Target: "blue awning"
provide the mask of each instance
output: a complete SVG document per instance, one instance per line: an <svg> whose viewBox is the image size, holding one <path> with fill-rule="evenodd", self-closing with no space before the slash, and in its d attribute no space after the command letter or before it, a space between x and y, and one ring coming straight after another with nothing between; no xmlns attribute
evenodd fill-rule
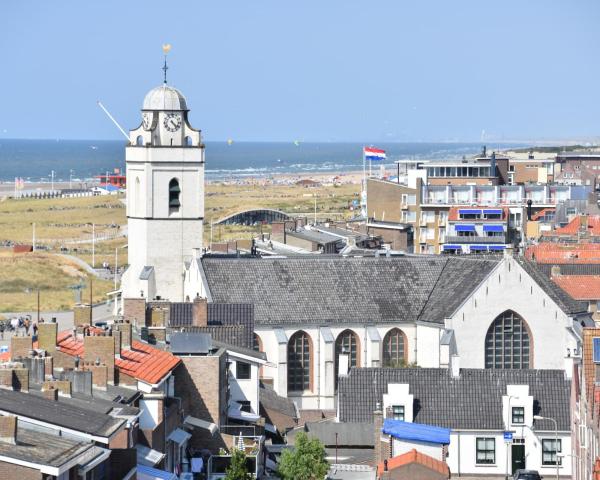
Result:
<svg viewBox="0 0 600 480"><path fill-rule="evenodd" d="M459 209L459 214L464 214L475 215L473 214L479 215L483 212L482 211L481 209Z"/></svg>
<svg viewBox="0 0 600 480"><path fill-rule="evenodd" d="M462 249L462 247L458 245L443 245L443 250L457 250Z"/></svg>
<svg viewBox="0 0 600 480"><path fill-rule="evenodd" d="M504 227L501 225L485 225L483 226L484 232L504 232Z"/></svg>
<svg viewBox="0 0 600 480"><path fill-rule="evenodd" d="M483 212L485 214L500 215L504 212L500 209L484 209Z"/></svg>
<svg viewBox="0 0 600 480"><path fill-rule="evenodd" d="M390 435L394 438L440 444L450 444L450 429L434 426L414 423L391 419L386 419L382 428L383 433Z"/></svg>
<svg viewBox="0 0 600 480"><path fill-rule="evenodd" d="M487 245L471 245L470 248L471 251L487 251L488 247Z"/></svg>
<svg viewBox="0 0 600 480"><path fill-rule="evenodd" d="M489 248L491 250L504 250L506 248L505 245L490 245Z"/></svg>
<svg viewBox="0 0 600 480"><path fill-rule="evenodd" d="M456 224L455 227L455 231L460 232L475 232L475 225L460 224Z"/></svg>

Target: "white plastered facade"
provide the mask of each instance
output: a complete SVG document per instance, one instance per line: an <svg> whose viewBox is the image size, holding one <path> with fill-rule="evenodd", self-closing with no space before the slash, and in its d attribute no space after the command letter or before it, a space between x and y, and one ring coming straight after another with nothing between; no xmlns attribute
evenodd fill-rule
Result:
<svg viewBox="0 0 600 480"><path fill-rule="evenodd" d="M204 147L200 132L189 125L185 99L178 91L165 85L152 90L146 97L142 112L143 124L130 132L130 143L126 149L128 234L129 238L128 259L129 267L123 276L122 287L122 298L159 298L174 301L185 301L184 280L185 264L192 259L194 249L202 248L202 235L204 211ZM176 185L179 190L177 197L180 206L173 209L171 190ZM146 270L146 275L141 275L146 266Z"/></svg>

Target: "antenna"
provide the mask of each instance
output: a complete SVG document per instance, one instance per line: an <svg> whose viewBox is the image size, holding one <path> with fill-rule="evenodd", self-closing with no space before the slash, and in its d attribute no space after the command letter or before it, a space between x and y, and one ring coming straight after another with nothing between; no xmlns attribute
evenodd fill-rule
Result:
<svg viewBox="0 0 600 480"><path fill-rule="evenodd" d="M164 84L167 84L167 72L168 68L167 63L167 56L169 52L171 49L171 45L167 43L168 44L163 44L162 48L164 56L164 65L162 69L164 73Z"/></svg>
<svg viewBox="0 0 600 480"><path fill-rule="evenodd" d="M100 101L97 101L98 106L104 111L109 118L116 126L126 138L129 143L130 140L129 136L125 131L104 106Z"/></svg>

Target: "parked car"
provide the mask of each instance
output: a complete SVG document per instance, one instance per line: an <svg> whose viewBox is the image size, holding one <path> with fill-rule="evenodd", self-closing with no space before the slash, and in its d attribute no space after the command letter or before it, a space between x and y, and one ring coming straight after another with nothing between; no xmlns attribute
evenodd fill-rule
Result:
<svg viewBox="0 0 600 480"><path fill-rule="evenodd" d="M541 480L542 478L538 472L539 471L531 470L526 470L520 469L515 472L515 473L513 477L513 480Z"/></svg>

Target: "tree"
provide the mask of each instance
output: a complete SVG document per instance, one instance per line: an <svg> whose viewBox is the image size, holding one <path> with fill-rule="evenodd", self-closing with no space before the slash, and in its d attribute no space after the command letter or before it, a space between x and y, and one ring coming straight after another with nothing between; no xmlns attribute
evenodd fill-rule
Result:
<svg viewBox="0 0 600 480"><path fill-rule="evenodd" d="M246 456L245 452L234 447L232 450L231 462L229 466L226 470L226 475L223 480L252 480L253 477L248 471L246 463Z"/></svg>
<svg viewBox="0 0 600 480"><path fill-rule="evenodd" d="M278 476L284 480L320 480L324 479L330 467L325 459L326 455L323 444L317 439L310 439L304 432L300 432L296 438L295 445L293 450L284 450L278 468Z"/></svg>

